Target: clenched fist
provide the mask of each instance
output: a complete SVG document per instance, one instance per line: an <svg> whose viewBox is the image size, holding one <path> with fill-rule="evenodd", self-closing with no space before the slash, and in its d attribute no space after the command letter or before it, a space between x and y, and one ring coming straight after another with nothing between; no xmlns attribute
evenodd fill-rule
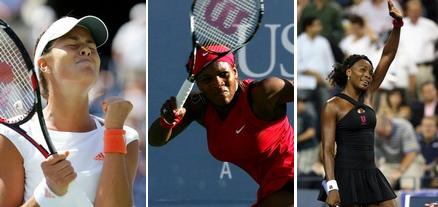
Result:
<svg viewBox="0 0 438 207"><path fill-rule="evenodd" d="M122 129L126 119L131 111L133 107L133 105L128 101L124 99L115 97L113 97L105 100L102 104L103 111L105 112L105 127L108 129Z"/></svg>

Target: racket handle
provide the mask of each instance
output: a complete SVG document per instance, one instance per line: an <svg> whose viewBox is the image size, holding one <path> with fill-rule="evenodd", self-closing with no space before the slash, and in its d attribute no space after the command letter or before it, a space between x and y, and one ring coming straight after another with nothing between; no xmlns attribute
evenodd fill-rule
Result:
<svg viewBox="0 0 438 207"><path fill-rule="evenodd" d="M178 93L176 97L176 101L177 109L181 109L189 95L194 85L194 82L193 82L188 79L186 79L183 84Z"/></svg>

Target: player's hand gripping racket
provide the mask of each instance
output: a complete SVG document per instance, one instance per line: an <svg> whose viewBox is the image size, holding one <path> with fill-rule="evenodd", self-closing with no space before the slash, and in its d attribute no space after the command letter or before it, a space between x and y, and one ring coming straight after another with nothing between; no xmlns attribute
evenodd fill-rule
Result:
<svg viewBox="0 0 438 207"><path fill-rule="evenodd" d="M25 138L41 152L45 158L52 154L56 153L46 128L42 111L41 98L38 81L36 75L32 62L22 43L10 27L2 20L0 20L0 123L5 125L14 130ZM19 126L32 118L36 111L43 136L48 147L48 151L31 137Z"/></svg>
<svg viewBox="0 0 438 207"><path fill-rule="evenodd" d="M189 72L189 76L185 81L178 93L176 98L177 108L180 109L184 104L192 89L197 73L210 64L224 56L239 49L249 42L256 32L263 16L264 10L263 0L193 0L190 16L190 22L192 37L193 48L192 53L192 62L188 67ZM203 65L200 70L194 71L196 63L196 56L197 52L201 47L203 52L214 53L218 56Z"/></svg>

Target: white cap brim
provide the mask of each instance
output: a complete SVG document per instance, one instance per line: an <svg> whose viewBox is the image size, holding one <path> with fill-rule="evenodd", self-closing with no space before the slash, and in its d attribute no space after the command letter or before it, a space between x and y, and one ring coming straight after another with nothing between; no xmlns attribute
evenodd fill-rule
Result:
<svg viewBox="0 0 438 207"><path fill-rule="evenodd" d="M90 32L95 42L97 47L101 46L107 41L108 37L108 31L106 26L102 20L97 17L93 16L86 16L79 19L72 17L64 17L58 20L51 24L51 25L45 32L41 37L36 48L34 58L34 66L36 70L38 70L38 61L42 55L43 51L49 42L58 38L64 35L74 28L75 26L79 25L87 28ZM40 81L39 73L37 72L37 76Z"/></svg>

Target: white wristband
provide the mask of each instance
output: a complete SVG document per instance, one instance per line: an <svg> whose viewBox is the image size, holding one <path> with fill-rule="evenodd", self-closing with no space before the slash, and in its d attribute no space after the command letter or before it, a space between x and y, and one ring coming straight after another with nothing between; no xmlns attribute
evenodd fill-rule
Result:
<svg viewBox="0 0 438 207"><path fill-rule="evenodd" d="M62 204L62 197L59 196L52 192L50 188L48 187L46 183L46 179L44 178L36 188L34 191L34 197L35 201L39 204L40 207L44 207L61 206Z"/></svg>
<svg viewBox="0 0 438 207"><path fill-rule="evenodd" d="M339 190L336 180L332 180L328 181L323 180L322 184L326 192L327 193L333 190Z"/></svg>
<svg viewBox="0 0 438 207"><path fill-rule="evenodd" d="M35 200L39 205L41 207L61 207L59 206L66 207L93 207L93 204L82 190L76 181L74 181L70 184L69 189L65 195L59 196L52 192L50 188L46 185L46 179L44 178L37 187L34 191L34 196Z"/></svg>

